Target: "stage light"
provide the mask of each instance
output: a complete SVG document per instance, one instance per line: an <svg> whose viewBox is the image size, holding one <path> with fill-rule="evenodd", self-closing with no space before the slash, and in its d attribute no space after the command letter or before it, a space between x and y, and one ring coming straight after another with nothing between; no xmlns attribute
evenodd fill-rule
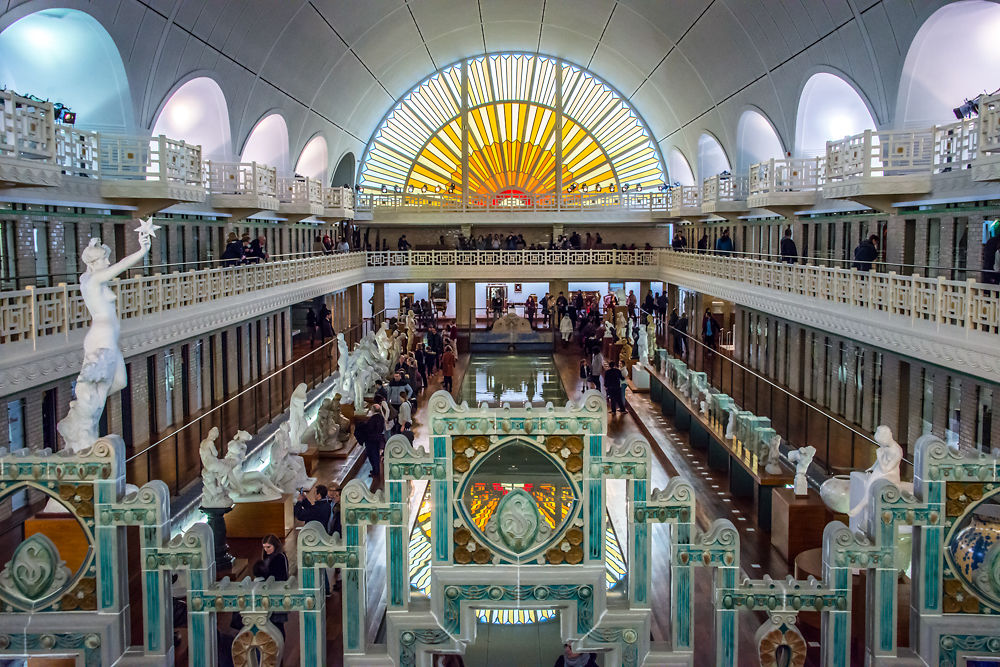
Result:
<svg viewBox="0 0 1000 667"><path fill-rule="evenodd" d="M610 183L612 184L609 184L609 192L613 193L616 191L616 187L614 183Z"/></svg>
<svg viewBox="0 0 1000 667"><path fill-rule="evenodd" d="M643 188L641 184L637 184L636 187L636 191L641 193Z"/></svg>
<svg viewBox="0 0 1000 667"><path fill-rule="evenodd" d="M411 195L414 191L414 187L413 185L409 185L408 188L408 193L411 193Z"/></svg>
<svg viewBox="0 0 1000 667"><path fill-rule="evenodd" d="M381 187L381 193L385 194L386 192L387 194L388 190L387 186L383 184Z"/></svg>
<svg viewBox="0 0 1000 667"><path fill-rule="evenodd" d="M428 191L428 189L426 185L423 185L421 189L421 193L426 194Z"/></svg>
<svg viewBox="0 0 1000 667"><path fill-rule="evenodd" d="M438 186L435 186L435 193L441 193L442 189L440 185L436 185Z"/></svg>
<svg viewBox="0 0 1000 667"><path fill-rule="evenodd" d="M583 193L587 193L588 191L588 185L584 184L582 187L582 191Z"/></svg>
<svg viewBox="0 0 1000 667"><path fill-rule="evenodd" d="M393 191L396 195L397 194L401 191L400 190L398 185L394 185L393 187Z"/></svg>
<svg viewBox="0 0 1000 667"><path fill-rule="evenodd" d="M623 186L622 189L623 192L628 192L629 188L630 188L630 184L626 182Z"/></svg>
<svg viewBox="0 0 1000 667"><path fill-rule="evenodd" d="M979 114L979 103L978 105L979 96L971 100L965 99L964 103L953 110L956 119L960 120L971 117Z"/></svg>

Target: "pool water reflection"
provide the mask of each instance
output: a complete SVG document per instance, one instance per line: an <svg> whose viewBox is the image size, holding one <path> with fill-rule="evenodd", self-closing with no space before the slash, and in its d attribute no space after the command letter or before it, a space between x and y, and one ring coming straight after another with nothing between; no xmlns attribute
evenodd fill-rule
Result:
<svg viewBox="0 0 1000 667"><path fill-rule="evenodd" d="M461 386L459 398L474 406L484 402L497 406L505 402L515 405L520 405L526 402L542 405L550 401L557 405L564 405L568 399L553 359L549 356L528 354L522 355L504 355L472 354Z"/></svg>

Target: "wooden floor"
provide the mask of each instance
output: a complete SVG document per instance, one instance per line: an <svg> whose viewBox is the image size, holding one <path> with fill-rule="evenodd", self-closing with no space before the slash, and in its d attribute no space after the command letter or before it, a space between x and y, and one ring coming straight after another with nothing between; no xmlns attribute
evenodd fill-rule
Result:
<svg viewBox="0 0 1000 667"><path fill-rule="evenodd" d="M709 469L703 454L688 446L687 435L676 430L651 403L646 394L629 394L632 415L619 415L610 422L609 435L614 439L641 432L638 419L650 435L654 457L651 475L653 488L662 488L672 476L679 476L692 483L697 499L697 525L704 530L716 518L728 518L738 527L741 537L741 577L759 579L765 574L781 579L791 572L789 566L770 544L769 537L755 525L751 502L730 496L725 475ZM669 580L667 559L660 556L668 551L666 526L656 525L653 531L652 590L652 640L665 642L670 636ZM695 665L714 666L714 619L712 607L712 571L698 568L695 583ZM375 527L368 531L368 578L369 642L375 641L384 611L385 545L383 528ZM340 592L334 591L327 600L328 665L342 665ZM581 382L578 376L579 356L574 347L553 354L569 398L576 399L582 394ZM742 612L740 618L739 649L742 664L757 664L753 635L765 618L765 614ZM297 618L293 613L286 626L287 643L283 665L298 665ZM423 425L427 398L441 386L438 375L421 397L416 417L417 445L426 444L427 435ZM251 564L260 557L260 548L256 541L230 541L231 551ZM617 526L624 523L624 484L620 489L613 486L609 490L612 520ZM341 478L345 473L344 467L324 461L317 474L321 481ZM819 664L816 634L803 629L810 644L809 664ZM461 354L454 383L457 392L469 358ZM226 645L236 631L229 628L229 618L219 617L219 631L229 636ZM289 559L294 568L294 531L287 541ZM368 482L368 465L357 466L357 477ZM411 504L418 503L423 493L423 486L411 493ZM186 656L178 654L178 664L186 664Z"/></svg>

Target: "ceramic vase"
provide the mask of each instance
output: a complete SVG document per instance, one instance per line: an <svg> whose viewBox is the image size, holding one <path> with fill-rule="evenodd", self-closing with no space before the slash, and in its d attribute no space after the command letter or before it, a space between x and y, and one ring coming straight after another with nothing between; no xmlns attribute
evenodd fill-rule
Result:
<svg viewBox="0 0 1000 667"><path fill-rule="evenodd" d="M820 494L821 498L828 508L832 511L839 514L846 514L850 509L850 475L835 475L824 482L820 488Z"/></svg>
<svg viewBox="0 0 1000 667"><path fill-rule="evenodd" d="M1000 506L988 505L973 511L969 524L956 534L948 546L953 562L963 577L977 588L981 588L994 598L1000 595L1000 581L996 581L997 571L990 576L991 566L1000 569L1000 565L988 562L991 556L995 562L999 557L1000 550L994 549L1000 542Z"/></svg>

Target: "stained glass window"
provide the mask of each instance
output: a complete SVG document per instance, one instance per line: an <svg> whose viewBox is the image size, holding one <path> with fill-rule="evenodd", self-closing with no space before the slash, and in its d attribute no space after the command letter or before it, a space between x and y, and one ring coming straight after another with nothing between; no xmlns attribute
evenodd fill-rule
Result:
<svg viewBox="0 0 1000 667"><path fill-rule="evenodd" d="M361 185L374 189L438 194L445 199L460 200L467 179L470 203L537 199L555 194L561 181L563 193L623 189L627 186L657 187L665 183L662 158L643 121L627 101L600 79L580 67L552 58L534 55L502 54L469 59L444 68L411 90L395 104L373 135L362 162Z"/></svg>

